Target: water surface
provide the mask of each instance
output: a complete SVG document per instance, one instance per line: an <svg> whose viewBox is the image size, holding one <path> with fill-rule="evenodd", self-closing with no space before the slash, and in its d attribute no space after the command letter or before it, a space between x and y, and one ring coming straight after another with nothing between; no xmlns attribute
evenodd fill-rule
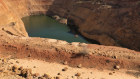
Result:
<svg viewBox="0 0 140 79"><path fill-rule="evenodd" d="M87 43L89 42L82 37L80 36L76 38L75 38L74 34L70 33L70 30L68 26L64 24L62 24L55 20L47 16L30 16L22 18L23 21L25 25L25 27L30 37L37 37L50 38L55 39L64 40L68 42L82 42Z"/></svg>

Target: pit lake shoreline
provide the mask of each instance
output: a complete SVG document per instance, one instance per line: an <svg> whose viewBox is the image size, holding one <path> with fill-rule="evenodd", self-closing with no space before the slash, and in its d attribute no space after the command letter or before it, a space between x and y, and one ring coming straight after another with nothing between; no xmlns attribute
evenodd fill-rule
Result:
<svg viewBox="0 0 140 79"><path fill-rule="evenodd" d="M76 36L72 33L71 32L70 28L65 24L63 24L48 16L42 15L38 15L36 16L30 16L22 18L22 20L24 23L26 30L27 31L29 36L31 37L35 37L48 38L62 40L69 42L69 43L74 42L89 43L85 38L80 35L77 36L79 37L74 37Z"/></svg>

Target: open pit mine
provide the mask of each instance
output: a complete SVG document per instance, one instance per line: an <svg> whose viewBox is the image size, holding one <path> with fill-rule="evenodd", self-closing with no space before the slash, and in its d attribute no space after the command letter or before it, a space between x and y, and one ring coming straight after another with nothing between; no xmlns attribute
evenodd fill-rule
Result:
<svg viewBox="0 0 140 79"><path fill-rule="evenodd" d="M0 79L140 79L140 0L0 0Z"/></svg>

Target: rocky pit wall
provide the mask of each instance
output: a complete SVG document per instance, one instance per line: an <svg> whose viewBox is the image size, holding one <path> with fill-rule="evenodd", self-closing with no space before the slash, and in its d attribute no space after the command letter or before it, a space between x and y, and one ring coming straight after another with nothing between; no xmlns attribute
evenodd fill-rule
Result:
<svg viewBox="0 0 140 79"><path fill-rule="evenodd" d="M21 19L22 17L27 16L41 14L46 14L48 6L49 4L50 6L52 1L50 0L0 0L0 30L2 30L10 34L18 36L28 36L27 32L26 31L23 23Z"/></svg>
<svg viewBox="0 0 140 79"><path fill-rule="evenodd" d="M100 44L104 45L115 46L120 46L125 47L131 49L138 50L139 52L140 48L140 1L138 0L96 0L56 0L52 3L55 5L50 6L49 12L48 13L57 15L68 18L68 25L75 29L82 35L87 38L92 40L93 42L96 41Z"/></svg>
<svg viewBox="0 0 140 79"><path fill-rule="evenodd" d="M28 37L28 35L26 31L23 23L21 19L22 17L26 16L42 14L46 14L51 15L49 14L58 15L67 18L68 15L70 25L74 27L72 28L77 28L78 26L78 31L83 35L88 38L93 39L100 42L101 44L110 45L114 45L128 47L138 50L139 48L139 28L138 23L139 19L137 15L135 16L134 14L135 20L135 25L133 26L133 21L129 18L130 22L128 21L129 24L128 27L120 26L124 23L121 19L122 17L116 16L120 13L120 8L112 8L106 9L107 5L100 4L102 3L94 4L97 6L92 5L88 2L78 2L74 0L0 0L0 35L0 48L1 52L5 52L2 54L10 54L13 56L21 58L30 57L38 59L41 59L46 61L57 62L61 63L65 61L68 61L69 65L74 66L81 64L85 67L94 67L112 69L117 65L121 66L121 68L134 69L139 69L140 59L140 53L130 50L122 48L114 47L102 46L92 44L76 43L68 43L66 42L53 39L41 38L34 38ZM118 21L117 25L115 20L114 21L117 17L121 18L116 20ZM93 10L92 12L90 8L97 8L97 10ZM135 12L134 13L132 8L132 17ZM114 0L113 2L110 2L110 4L114 4ZM126 11L122 10L121 12L123 13ZM134 39L126 39L130 37ZM132 2L133 3L137 2L136 1L136 0ZM121 3L117 2L118 4L122 4L123 2ZM115 11L118 11L115 13L111 13ZM129 8L125 10L129 11ZM127 7L130 8L129 4ZM130 28L131 25L133 28ZM118 32L118 31L122 31L123 32ZM96 27L96 23L98 23L97 25ZM128 30L127 28L129 28L129 32ZM123 38L120 36L124 36ZM104 11L103 13L101 12ZM111 15L112 17L109 16ZM89 22L92 21L94 22ZM104 24L103 26L101 25Z"/></svg>
<svg viewBox="0 0 140 79"><path fill-rule="evenodd" d="M72 28L74 29L86 38L90 39L94 42L96 43L96 42L103 45L116 46L120 46L139 51L140 49L140 41L139 43L140 37L140 9L140 1L138 0L110 0L111 1L105 0L0 0L0 19L1 19L0 23L0 27L4 27L3 30L11 34L17 35L20 36L28 36L27 31L26 33L25 28L23 22L21 21L21 17L33 15L46 14L50 16L54 15L58 15L65 18L68 18L68 25Z"/></svg>

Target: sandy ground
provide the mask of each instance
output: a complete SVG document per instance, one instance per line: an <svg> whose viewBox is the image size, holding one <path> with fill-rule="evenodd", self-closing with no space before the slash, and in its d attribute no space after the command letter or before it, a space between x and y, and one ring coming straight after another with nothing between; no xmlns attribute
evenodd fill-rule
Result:
<svg viewBox="0 0 140 79"><path fill-rule="evenodd" d="M0 33L1 37L0 42L0 57L9 56L10 54L12 58L7 62L10 63L14 63L10 65L13 65L22 66L25 68L31 68L34 74L35 73L40 73L38 74L42 75L45 73L49 74L54 77L59 76L63 79L113 79L140 79L140 52L135 51L124 48L109 46L97 45L89 44L89 45L81 43L71 43L71 44L64 41L57 40L53 39L37 38L33 38L19 37L6 35L2 34L4 32ZM120 66L120 70L113 70L115 66ZM62 65L62 61L63 62L67 60L68 64L69 65ZM80 64L82 64L82 68L72 68L75 67ZM1 78L1 76L0 75L0 79L19 79L17 78ZM79 77L75 76L76 73L80 73L82 75ZM69 69L66 71L62 71L66 66ZM123 69L134 69L132 70L121 70ZM50 62L57 62L55 63L48 63ZM57 75L59 73L62 75ZM17 61L19 62L17 64L16 60ZM17 58L19 59L14 59ZM138 71L133 71L136 70Z"/></svg>
<svg viewBox="0 0 140 79"><path fill-rule="evenodd" d="M107 46L91 44L79 43L77 42L69 43L65 41L53 39L43 38L39 38L33 37L35 38L27 37L23 37L13 36L6 33L2 31L0 31L0 37L1 35L0 44L0 53L4 55L11 55L15 57L20 59L29 57L33 59L37 59L51 62L55 62L60 63L66 61L67 61L69 66L73 66L74 67L80 64L82 64L83 67L89 68L93 67L107 69L112 69L117 65L121 66L121 68L128 69L132 68L130 69L138 70L140 69L139 64L140 66L140 52L139 52L125 48L116 47L112 46Z"/></svg>
<svg viewBox="0 0 140 79"><path fill-rule="evenodd" d="M38 74L43 75L45 73L50 74L52 76L59 76L60 78L67 79L140 79L140 77L139 77L140 75L137 76L135 75L136 76L132 75L126 73L128 72L132 72L131 71L123 70L111 70L113 71L107 70L99 70L92 68L73 68L66 65L54 63L49 63L44 61L28 59L12 59L8 62L12 62L15 66L15 64L19 66L23 66L25 68L31 68L33 73L40 73ZM80 73L81 75L80 77L76 77L75 75L76 73ZM67 71L63 71L61 70L65 68L66 66L68 69ZM59 72L62 75L58 75Z"/></svg>

